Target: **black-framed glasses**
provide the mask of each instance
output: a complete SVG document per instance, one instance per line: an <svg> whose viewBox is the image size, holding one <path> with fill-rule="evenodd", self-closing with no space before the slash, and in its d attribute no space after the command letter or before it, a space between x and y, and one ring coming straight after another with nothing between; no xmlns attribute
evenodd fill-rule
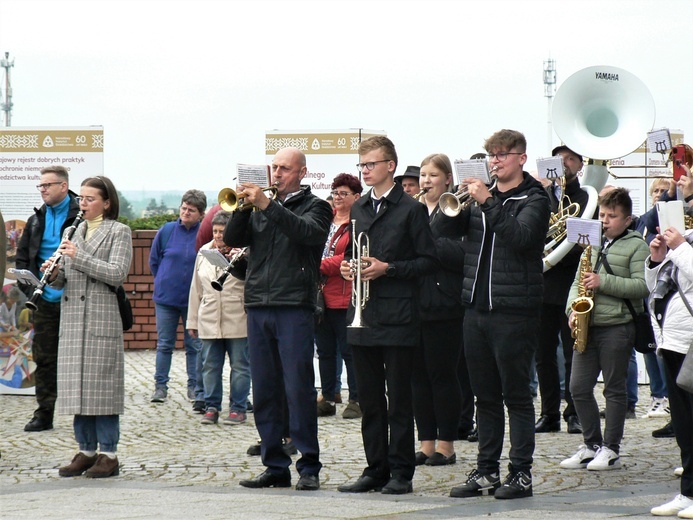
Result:
<svg viewBox="0 0 693 520"><path fill-rule="evenodd" d="M65 181L56 181L54 182L49 182L36 185L36 187L39 191L43 191L48 189L50 186L55 185L61 184Z"/></svg>
<svg viewBox="0 0 693 520"><path fill-rule="evenodd" d="M365 169L369 170L369 171L373 170L376 164L390 161L390 158L385 160L374 161L363 163L358 163L356 166L359 172L361 172Z"/></svg>
<svg viewBox="0 0 693 520"><path fill-rule="evenodd" d="M489 160L493 160L495 158L499 160L499 161L503 161L506 160L509 155L522 155L525 153L523 152L501 152L499 153L493 154L491 153L487 156Z"/></svg>
<svg viewBox="0 0 693 520"><path fill-rule="evenodd" d="M338 196L341 198L345 198L350 195L354 195L354 193L353 192L343 191L331 191L330 193L333 197L337 197Z"/></svg>

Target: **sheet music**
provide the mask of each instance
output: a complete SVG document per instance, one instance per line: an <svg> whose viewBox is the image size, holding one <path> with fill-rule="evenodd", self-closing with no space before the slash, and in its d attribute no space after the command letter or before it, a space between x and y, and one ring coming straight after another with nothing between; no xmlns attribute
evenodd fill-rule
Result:
<svg viewBox="0 0 693 520"><path fill-rule="evenodd" d="M217 249L200 249L199 252L213 265L220 268L225 269L229 264L228 259Z"/></svg>
<svg viewBox="0 0 693 520"><path fill-rule="evenodd" d="M270 184L269 165L259 165L237 164L237 181L238 185L245 183L253 183L260 187L268 187Z"/></svg>
<svg viewBox="0 0 693 520"><path fill-rule="evenodd" d="M602 234L602 222L598 220L577 218L578 217L569 217L566 222L567 238L568 242L578 244L584 247L589 245L598 246L601 244Z"/></svg>
<svg viewBox="0 0 693 520"><path fill-rule="evenodd" d="M670 133L668 129L664 128L665 129L654 130L647 133L647 146L649 153L665 153L671 149L672 145Z"/></svg>
<svg viewBox="0 0 693 520"><path fill-rule="evenodd" d="M464 179L471 178L479 179L486 184L490 184L490 176L488 163L487 159L471 159L467 160L457 160L454 162L455 180L457 185L461 184Z"/></svg>
<svg viewBox="0 0 693 520"><path fill-rule="evenodd" d="M25 284L30 285L33 287L39 287L41 282L30 270L25 269L21 269L9 268L7 272L15 276L17 280Z"/></svg>
<svg viewBox="0 0 693 520"><path fill-rule="evenodd" d="M656 206L658 215L660 232L664 231L670 227L673 227L683 235L685 230L683 200L673 200L675 201L657 202Z"/></svg>
<svg viewBox="0 0 693 520"><path fill-rule="evenodd" d="M536 160L539 178L544 179L548 179L554 181L559 178L565 176L565 173L563 161L563 157L559 155L545 158L540 158Z"/></svg>

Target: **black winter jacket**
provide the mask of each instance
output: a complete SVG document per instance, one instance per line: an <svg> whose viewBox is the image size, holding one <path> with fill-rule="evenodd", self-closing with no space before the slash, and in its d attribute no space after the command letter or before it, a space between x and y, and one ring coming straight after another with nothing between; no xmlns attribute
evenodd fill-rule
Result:
<svg viewBox="0 0 693 520"><path fill-rule="evenodd" d="M329 204L311 193L310 186L301 186L302 192L292 197L284 205L273 199L264 211L235 211L225 229L223 242L232 247L249 247L248 263L245 281L245 307L284 306L294 306L315 307L321 257L332 219L333 213Z"/></svg>
<svg viewBox="0 0 693 520"><path fill-rule="evenodd" d="M38 257L45 226L46 205L44 204L39 208L34 208L34 215L30 216L23 231L17 250L16 261L16 268L21 269L29 269L39 280L42 276L39 270L42 262ZM70 203L67 218L61 228L61 235L73 223L76 216L79 212L79 204L77 196L74 192L69 191ZM17 283L21 290L30 298L34 292L34 287L25 284Z"/></svg>
<svg viewBox="0 0 693 520"><path fill-rule="evenodd" d="M475 205L463 212L465 216L464 228L466 232L464 269L465 273L462 296L463 304L471 308L480 291L487 291L486 298L490 303L489 308L480 310L508 312L518 314L534 315L539 311L543 298L543 266L542 259L550 213L549 197L541 184L527 173L523 172L524 178L520 185L510 191L501 193L494 190L491 198L479 206ZM488 262L490 283L482 285L479 278L482 247L485 238L489 233L490 239Z"/></svg>

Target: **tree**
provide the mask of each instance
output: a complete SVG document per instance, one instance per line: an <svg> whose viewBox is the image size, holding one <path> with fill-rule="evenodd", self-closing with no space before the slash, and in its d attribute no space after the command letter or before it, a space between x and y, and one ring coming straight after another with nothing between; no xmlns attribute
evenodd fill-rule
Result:
<svg viewBox="0 0 693 520"><path fill-rule="evenodd" d="M121 216L127 219L134 219L135 217L134 211L132 206L130 202L126 199L120 191L117 192L118 196L120 205L120 216Z"/></svg>

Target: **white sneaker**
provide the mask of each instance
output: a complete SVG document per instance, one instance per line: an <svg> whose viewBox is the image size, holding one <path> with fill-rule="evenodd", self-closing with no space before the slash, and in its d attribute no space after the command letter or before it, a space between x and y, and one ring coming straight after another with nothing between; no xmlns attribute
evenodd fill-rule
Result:
<svg viewBox="0 0 693 520"><path fill-rule="evenodd" d="M587 464L586 468L589 470L598 471L618 469L622 467L621 466L619 455L609 448L603 445L597 452L593 460Z"/></svg>
<svg viewBox="0 0 693 520"><path fill-rule="evenodd" d="M680 518L693 519L693 506L689 506L689 507L679 511L677 516Z"/></svg>
<svg viewBox="0 0 693 520"><path fill-rule="evenodd" d="M648 412L648 418L668 418L670 415L670 409L668 399L669 398L663 397L660 404L655 410Z"/></svg>
<svg viewBox="0 0 693 520"><path fill-rule="evenodd" d="M590 448L585 445L581 445L576 453L572 456L564 460L560 463L560 467L566 469L583 469L587 467L589 463L593 460L596 454L595 449Z"/></svg>
<svg viewBox="0 0 693 520"><path fill-rule="evenodd" d="M673 500L669 502L651 509L651 514L657 516L676 516L679 512L692 506L693 506L693 500L679 493Z"/></svg>
<svg viewBox="0 0 693 520"><path fill-rule="evenodd" d="M681 477L683 473L683 467L676 467L674 471L674 475L677 477Z"/></svg>
<svg viewBox="0 0 693 520"><path fill-rule="evenodd" d="M662 403L663 398L651 397L651 404L647 411L644 415L643 418L650 418L651 416L650 414L656 412L654 411L658 410Z"/></svg>

